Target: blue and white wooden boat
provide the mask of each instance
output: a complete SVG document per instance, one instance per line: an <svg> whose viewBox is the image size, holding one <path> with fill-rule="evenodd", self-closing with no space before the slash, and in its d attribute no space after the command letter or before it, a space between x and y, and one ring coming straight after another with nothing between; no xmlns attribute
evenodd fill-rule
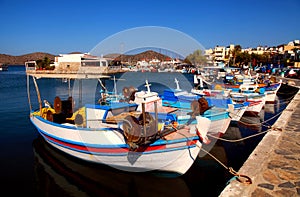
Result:
<svg viewBox="0 0 300 197"><path fill-rule="evenodd" d="M212 107L203 113L194 118L190 115L192 111L191 106L192 102L197 100L203 97L203 96L193 94L183 90L179 88L178 82L175 78L175 82L177 85L177 89L168 89L164 90L163 95L159 96L162 98L162 106L177 108L177 111L173 112L173 114L176 114L177 120L179 124L201 124L206 125L207 129L204 135L205 137L207 133L214 135L219 135L225 133L230 123L231 119L230 114L228 110L228 103L222 103L225 105L221 107L221 102L225 101L222 99L209 99L205 97L208 102L208 105ZM215 105L218 100L219 105Z"/></svg>
<svg viewBox="0 0 300 197"><path fill-rule="evenodd" d="M162 99L163 106L168 106L187 110L191 108L191 103L193 100L197 100L203 97L206 99L209 105L214 107L214 109L217 108L225 109L228 111L232 121L239 121L240 119L243 115L246 110L248 105L249 105L249 102L234 103L231 98L232 97L226 96L221 92L219 91L214 94L195 94L194 92L190 93L179 88L178 80L175 79L175 83L177 84L177 88L175 89L168 89L164 90L163 95L160 96ZM228 117L224 116L225 120ZM209 112L213 114L214 111Z"/></svg>
<svg viewBox="0 0 300 197"><path fill-rule="evenodd" d="M249 104L245 112L246 114L251 115L256 115L262 110L265 105L266 102L264 93L254 93L256 92L250 93L252 92L246 93L243 92L239 93L231 93L231 97L234 103L241 103L248 102Z"/></svg>
<svg viewBox="0 0 300 197"><path fill-rule="evenodd" d="M280 89L282 82L282 81L281 79L278 83L274 83L266 86L265 89L265 97L266 103L275 103L278 90Z"/></svg>
<svg viewBox="0 0 300 197"><path fill-rule="evenodd" d="M44 139L50 144L56 148L68 154L78 158L92 162L104 164L121 170L135 172L141 172L155 170L165 171L183 174L190 168L198 155L202 145L200 139L205 138L206 131L205 124L198 122L183 125L177 122L179 116L168 109L165 117L162 112L158 112L159 100L158 95L149 91L145 92L137 92L135 96L141 102L130 103L110 102L103 105L91 103L83 104L76 110L72 99L65 99L55 98L53 106L44 106L41 99L46 99L40 93L37 83L37 79L44 78L63 78L79 80L79 85L81 80L92 79L106 78L106 76L94 73L69 73L27 71L27 82L28 96L30 107L30 120ZM34 110L31 101L31 95L30 86L32 80L38 96L38 109ZM79 99L82 98L82 94L85 94L84 90L80 87L78 91ZM153 111L150 110L150 105L153 105ZM79 100L79 104L83 101Z"/></svg>

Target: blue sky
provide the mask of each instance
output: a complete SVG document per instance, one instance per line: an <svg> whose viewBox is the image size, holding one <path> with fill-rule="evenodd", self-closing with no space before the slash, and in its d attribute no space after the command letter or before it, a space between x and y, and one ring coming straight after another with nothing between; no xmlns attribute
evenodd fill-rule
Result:
<svg viewBox="0 0 300 197"><path fill-rule="evenodd" d="M76 0L70 1L58 0L44 1L26 0L22 1L12 0L0 0L1 17L0 46L0 54L21 55L33 52L47 52L55 55L77 51L88 52L100 42L113 34L132 28L147 26L157 26L171 28L182 32L190 36L207 49L216 45L227 46L231 44L239 44L243 47L255 47L259 45L273 46L285 43L295 39L300 39L300 24L299 20L300 0L250 0L246 1L240 0L210 0L206 1L198 0L176 0L170 1L158 0L106 1Z"/></svg>

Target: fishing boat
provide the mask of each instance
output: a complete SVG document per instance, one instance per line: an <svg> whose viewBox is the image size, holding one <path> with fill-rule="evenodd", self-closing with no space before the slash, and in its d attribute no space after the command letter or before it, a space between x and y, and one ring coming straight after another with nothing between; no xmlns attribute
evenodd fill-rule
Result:
<svg viewBox="0 0 300 197"><path fill-rule="evenodd" d="M241 84L238 90L240 92L245 92L252 93L254 92L264 94L265 98L265 103L274 103L276 99L276 96L277 92L281 86L282 82L282 80L281 80L278 82L277 82L272 78L271 80L271 77L266 80L258 80L258 75L257 77L254 81L250 81L247 83L245 83Z"/></svg>
<svg viewBox="0 0 300 197"><path fill-rule="evenodd" d="M61 73L58 71L43 71L27 70L27 83L28 97L30 109L30 120L47 143L60 150L70 155L87 161L104 164L124 171L139 172L157 170L183 174L189 169L198 155L202 145L201 140L206 138L207 128L199 114L195 113L193 118L197 120L196 122L190 121L184 124L179 122L179 115L176 109L158 107L160 99L157 93L149 91L143 91L135 92L134 97L134 102L109 102L104 104L96 103L84 103L82 95L87 94L82 86L84 80L90 80L107 79L109 76L93 72ZM69 90L65 91L70 93L64 98L61 96L56 96L53 102L42 96L37 82L45 78L51 78L60 79L77 80L79 88L73 92ZM30 89L33 83L37 94L38 109L33 109ZM74 95L78 95L78 101L75 106Z"/></svg>
<svg viewBox="0 0 300 197"><path fill-rule="evenodd" d="M225 133L230 123L231 119L230 113L228 110L228 103L223 103L227 101L222 98L217 98L213 99L210 97L206 97L194 94L180 89L179 82L175 77L176 89L165 89L163 93L160 97L162 98L162 105L178 109L175 113L176 113L178 118L178 122L182 124L186 124L191 121L192 114L196 108L205 109L202 113L197 116L192 122L194 124L201 124L205 125L205 124L209 123L209 127L207 133L218 136ZM232 113L235 111L232 108Z"/></svg>
<svg viewBox="0 0 300 197"><path fill-rule="evenodd" d="M272 83L265 86L265 97L266 103L275 103L276 101L276 99L277 93L281 86L282 82L282 80L281 80L277 83Z"/></svg>
<svg viewBox="0 0 300 197"><path fill-rule="evenodd" d="M0 63L0 71L8 71L8 65L6 64Z"/></svg>
<svg viewBox="0 0 300 197"><path fill-rule="evenodd" d="M242 92L240 93L231 93L231 99L232 99L234 103L244 103L245 101L249 103L249 104L245 112L245 114L252 115L257 115L263 108L265 104L265 96L264 94L254 93L248 93Z"/></svg>
<svg viewBox="0 0 300 197"><path fill-rule="evenodd" d="M190 105L193 100L197 100L201 98L201 96L191 93L181 89L179 83L179 82L176 77L175 80L176 88L174 89L166 89L164 90L162 95L160 95L161 98L164 106L170 106L178 108L181 108L190 109L191 106Z"/></svg>
<svg viewBox="0 0 300 197"><path fill-rule="evenodd" d="M195 87L191 89L191 93L201 96L216 96L227 97L231 94L230 93L232 90L228 88L225 87L223 83L221 84L220 84L213 82L208 82L205 77L206 76L200 75L194 75L194 81Z"/></svg>
<svg viewBox="0 0 300 197"><path fill-rule="evenodd" d="M238 85L238 87L237 88L233 88L231 92L230 91L230 96L233 102L237 104L240 103L248 102L248 106L245 111L246 114L251 115L256 115L261 111L264 106L266 102L266 87L265 89L266 84L256 83L258 82L251 77L249 78L243 78L242 83Z"/></svg>

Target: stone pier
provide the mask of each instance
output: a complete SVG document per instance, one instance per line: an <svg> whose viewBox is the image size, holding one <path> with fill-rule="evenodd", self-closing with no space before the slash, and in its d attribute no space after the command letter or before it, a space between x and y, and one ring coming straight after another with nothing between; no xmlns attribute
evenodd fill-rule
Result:
<svg viewBox="0 0 300 197"><path fill-rule="evenodd" d="M252 184L244 184L235 179L232 179L222 192L219 197L239 197L243 196L247 197L251 196L255 197L260 196L268 197L281 196L285 196L289 197L294 196L300 196L300 91L299 91L283 112L270 130L264 137L238 172L240 174L249 176L252 180ZM295 80L295 86L299 86L299 80Z"/></svg>

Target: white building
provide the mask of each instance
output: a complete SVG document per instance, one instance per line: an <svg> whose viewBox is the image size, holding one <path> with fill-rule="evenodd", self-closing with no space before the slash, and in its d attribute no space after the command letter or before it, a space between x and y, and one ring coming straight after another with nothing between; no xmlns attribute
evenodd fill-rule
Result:
<svg viewBox="0 0 300 197"><path fill-rule="evenodd" d="M207 60L207 63L210 64L219 65L228 62L230 57L232 56L231 51L233 51L234 47L234 45L232 44L226 47L222 46L218 46L218 45L212 49L205 50L205 56Z"/></svg>
<svg viewBox="0 0 300 197"><path fill-rule="evenodd" d="M108 61L104 58L87 54L77 53L79 54L60 54L59 56L55 57L55 60L53 64L54 65L56 70L63 70L76 71L80 70L93 72L93 71L97 72L106 70L108 66Z"/></svg>

